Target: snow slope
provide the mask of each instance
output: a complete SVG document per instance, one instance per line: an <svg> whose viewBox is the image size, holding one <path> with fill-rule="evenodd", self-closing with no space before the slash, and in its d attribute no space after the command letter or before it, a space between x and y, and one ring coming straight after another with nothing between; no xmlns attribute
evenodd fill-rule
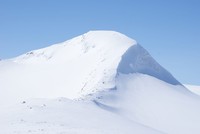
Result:
<svg viewBox="0 0 200 134"><path fill-rule="evenodd" d="M186 134L196 134L200 133L200 129L198 125L200 122L199 112L200 98L188 90L167 71L154 60L147 51L134 40L120 33L111 31L90 31L90 32L74 38L65 42L41 49L32 51L18 57L12 59L0 61L0 89L2 94L0 96L0 104L2 108L0 111L0 133L10 134L15 133L21 134L26 133L57 133L61 134L68 133L98 133L102 134L107 133L123 134L142 133L168 133L175 134L179 133Z"/></svg>
<svg viewBox="0 0 200 134"><path fill-rule="evenodd" d="M137 122L166 133L175 134L179 133L184 134L190 134L188 133L198 134L200 131L199 125L200 119L198 115L200 111L200 106L199 108L200 101L199 97L195 95L188 91L183 86L179 85L173 85L162 81L158 79L148 75L138 73L134 74L130 74L128 75L124 74L120 74L117 79L117 91L109 94L102 95L102 98L97 102L119 110L119 114L124 117Z"/></svg>
<svg viewBox="0 0 200 134"><path fill-rule="evenodd" d="M44 97L53 98L63 96L72 99L77 99L86 95L91 94L94 92L115 87L115 77L117 72L128 73L139 72L151 75L173 84L180 84L169 73L153 60L149 54L135 41L119 33L111 31L92 31L62 43L38 50L32 51L13 59L0 62L0 71L1 75L0 79L0 83L4 90L6 90L8 95L16 88L19 92L18 96L27 98L34 97Z"/></svg>
<svg viewBox="0 0 200 134"><path fill-rule="evenodd" d="M113 134L111 133L120 134L124 133L129 134L135 133L142 134L150 133L148 134L162 134L160 132L148 127L133 121L131 121L120 116L115 113L109 112L99 108L93 102L89 101L74 101L62 98L52 100L46 99L35 99L27 100L26 103L19 103L7 110L6 109L6 113L0 114L0 133L5 134L14 134L12 133L21 134L25 134L29 133L34 134L95 134Z"/></svg>
<svg viewBox="0 0 200 134"><path fill-rule="evenodd" d="M200 95L200 86L195 85L191 85L185 84L183 85L190 90L192 92L198 95Z"/></svg>
<svg viewBox="0 0 200 134"><path fill-rule="evenodd" d="M22 92L24 97L44 97L53 98L63 96L72 99L76 99L91 93L107 88L111 88L115 87L114 78L116 74L116 69L121 57L126 50L132 45L136 45L135 41L119 33L115 32L107 31L98 31L94 32L89 32L85 34L72 39L63 43L57 44L43 49L32 51L13 59L7 61L3 61L0 67L4 66L1 72L0 83L5 90L8 91L15 89L21 90L19 96ZM7 80L4 78L12 75L12 77ZM23 81L27 81L24 85ZM12 66L11 68L6 66Z"/></svg>

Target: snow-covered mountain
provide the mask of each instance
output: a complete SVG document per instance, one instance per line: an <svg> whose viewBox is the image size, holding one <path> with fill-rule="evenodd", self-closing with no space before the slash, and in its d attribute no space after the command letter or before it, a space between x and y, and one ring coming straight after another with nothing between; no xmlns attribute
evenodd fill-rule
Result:
<svg viewBox="0 0 200 134"><path fill-rule="evenodd" d="M154 60L147 51L134 40L120 33L112 31L91 31L87 33L62 43L53 45L49 47L32 51L12 59L0 61L0 89L2 94L0 96L0 104L3 108L0 111L0 133L63 133L98 133L102 134L107 133L123 134L142 133L187 133L200 133L200 129L198 125L200 121L198 114L200 111L200 98L188 90L167 71Z"/></svg>
<svg viewBox="0 0 200 134"><path fill-rule="evenodd" d="M153 60L153 58L135 41L119 33L110 31L92 31L72 39L68 41L38 50L32 51L20 56L1 63L1 65L5 68L0 70L1 76L1 84L4 90L9 91L15 89L21 90L19 96L23 93L23 97L48 97L53 98L62 96L71 99L76 99L95 92L98 91L115 88L116 84L116 76L120 73L126 74L131 73L139 73L148 74L163 80L172 84L179 84L179 82L172 77L169 73ZM9 75L9 80L5 79ZM7 65L13 67L7 67Z"/></svg>

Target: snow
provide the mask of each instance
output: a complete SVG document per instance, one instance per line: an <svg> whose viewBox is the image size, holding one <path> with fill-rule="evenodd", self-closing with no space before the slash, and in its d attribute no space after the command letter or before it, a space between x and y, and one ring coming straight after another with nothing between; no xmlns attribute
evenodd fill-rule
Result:
<svg viewBox="0 0 200 134"><path fill-rule="evenodd" d="M181 85L173 85L160 80L154 77L145 74L135 73L133 74L120 74L117 79L117 90L109 94L107 93L102 95L102 98L96 101L99 103L110 108L111 109L107 108L107 110L115 112L124 117L129 119L140 123L165 133L175 134L179 133L186 134L192 133L197 134L200 132L199 124L200 118L198 115L200 111L199 105L200 103L200 98L194 94L189 91Z"/></svg>
<svg viewBox="0 0 200 134"><path fill-rule="evenodd" d="M155 61L147 51L134 40L120 33L112 31L91 31L62 43L56 44L49 47L31 51L23 55L10 59L0 61L0 107L0 133L7 134L25 134L29 133L42 134L69 134L73 133L90 134L109 134L113 133L118 134L130 134L134 133L141 134L157 134L166 133L175 134L179 133L184 134L196 134L200 133L199 123L200 119L198 115L200 112L200 97L190 91L174 78L171 74Z"/></svg>
<svg viewBox="0 0 200 134"><path fill-rule="evenodd" d="M164 132L172 134L179 133L185 134L190 133L198 133L200 130L198 125L200 118L197 116L200 111L200 109L198 106L200 103L200 99L195 96L189 92L183 87L179 85L173 85L166 83L148 75L138 74L134 74L126 76L122 75L119 79L122 83L119 84L120 87L117 89L121 90L125 89L128 90L124 92L124 94L120 100L120 105L125 111L125 115L132 119L151 127Z"/></svg>
<svg viewBox="0 0 200 134"><path fill-rule="evenodd" d="M1 126L0 132L6 134L13 134L11 133L24 134L30 133L37 134L47 134L45 133L52 134L72 134L76 133L87 134L111 134L109 133L121 134L125 133L130 134L134 132L136 133L143 134L149 133L152 134L159 134L161 133L148 127L142 125L133 121L130 121L121 117L114 113L109 112L98 108L93 102L77 102L61 98L61 99L50 100L42 99L27 100L25 104L17 104L15 108L9 109L8 114L3 114L0 118L5 120L0 120L0 128Z"/></svg>
<svg viewBox="0 0 200 134"><path fill-rule="evenodd" d="M198 95L200 95L200 86L194 85L184 84L184 86L192 92Z"/></svg>
<svg viewBox="0 0 200 134"><path fill-rule="evenodd" d="M7 67L3 70L0 70L1 75L0 78L0 83L5 91L8 92L18 88L19 96L25 99L32 97L35 98L41 98L44 96L48 98L54 98L62 96L68 98L73 99L77 99L84 96L103 89L108 88L112 88L115 86L114 82L114 78L116 74L116 69L121 57L126 50L131 46L137 44L135 41L121 34L116 32L106 31L92 31L85 34L72 39L63 43L57 44L43 49L32 51L27 54L22 55L18 57L4 62L9 62L0 64L0 69L2 65ZM9 65L12 64L12 68L6 66L11 66ZM8 80L4 79L9 76Z"/></svg>
<svg viewBox="0 0 200 134"><path fill-rule="evenodd" d="M167 82L171 84L178 85L180 85L180 82L179 82L167 71L156 62L150 55L146 50L139 45L135 45L133 46L132 46L123 54L122 59L119 64L117 69L118 73L128 74L131 73L139 73L146 74L150 75Z"/></svg>

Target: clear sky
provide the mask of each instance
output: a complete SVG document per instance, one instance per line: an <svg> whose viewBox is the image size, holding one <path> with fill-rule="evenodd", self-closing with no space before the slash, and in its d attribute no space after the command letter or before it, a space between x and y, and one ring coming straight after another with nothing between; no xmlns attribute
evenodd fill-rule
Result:
<svg viewBox="0 0 200 134"><path fill-rule="evenodd" d="M177 79L183 83L200 85L200 0L0 0L0 58L5 59L17 56L31 50L40 48L64 41L76 36L84 33L90 30L112 30L120 32L136 40L163 66L173 74Z"/></svg>

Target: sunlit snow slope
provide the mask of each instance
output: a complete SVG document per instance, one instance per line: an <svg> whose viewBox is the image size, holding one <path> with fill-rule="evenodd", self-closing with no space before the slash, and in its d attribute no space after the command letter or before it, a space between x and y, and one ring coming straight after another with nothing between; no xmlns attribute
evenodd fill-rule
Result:
<svg viewBox="0 0 200 134"><path fill-rule="evenodd" d="M115 78L118 73L131 73L138 72L151 75L163 80L172 84L180 84L168 72L155 62L147 52L135 41L119 33L110 31L92 31L62 43L38 50L32 51L13 59L0 62L0 85L6 92L8 94L17 88L18 92L16 94L21 97L46 97L51 98L63 96L72 99L76 99L92 93L106 89L110 89L115 87Z"/></svg>
<svg viewBox="0 0 200 134"><path fill-rule="evenodd" d="M118 134L149 133L196 134L200 133L200 118L198 115L200 112L200 98L187 89L153 59L147 51L134 40L120 33L111 31L92 31L62 43L45 48L28 52L28 53L12 59L0 61L0 104L3 108L0 111L0 133L6 133L10 134L15 133L53 133L65 134L74 133L83 133L88 134L93 133L106 134ZM66 99L54 99L63 97ZM41 99L31 99L33 98L43 98Z"/></svg>

